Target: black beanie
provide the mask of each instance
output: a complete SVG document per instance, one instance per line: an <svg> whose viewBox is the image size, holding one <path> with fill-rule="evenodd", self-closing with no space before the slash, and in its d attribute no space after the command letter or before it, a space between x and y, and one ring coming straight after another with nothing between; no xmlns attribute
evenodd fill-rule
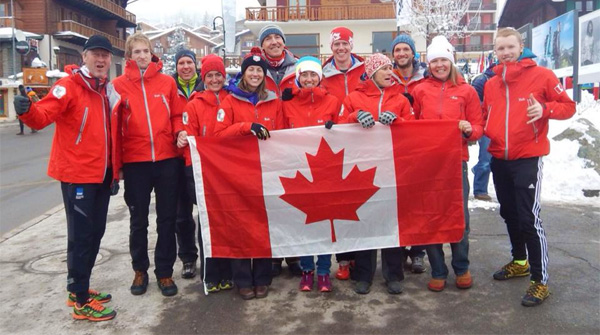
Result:
<svg viewBox="0 0 600 335"><path fill-rule="evenodd" d="M193 61L196 66L197 66L196 56L195 53L190 50L186 49L181 49L183 50L178 51L175 56L175 63L177 64L180 58L185 57L190 57Z"/></svg>
<svg viewBox="0 0 600 335"><path fill-rule="evenodd" d="M266 76L267 67L267 63L265 59L262 55L261 49L257 47L253 47L249 53L245 57L242 63L241 71L242 75L243 75L248 67L252 65L260 66L265 74Z"/></svg>

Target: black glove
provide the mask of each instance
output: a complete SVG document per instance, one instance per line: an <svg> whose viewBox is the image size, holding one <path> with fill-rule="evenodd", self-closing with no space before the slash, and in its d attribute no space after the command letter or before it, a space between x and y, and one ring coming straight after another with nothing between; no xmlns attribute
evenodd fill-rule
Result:
<svg viewBox="0 0 600 335"><path fill-rule="evenodd" d="M370 112L359 110L357 114L357 120L361 125L365 129L373 127L375 124L374 118Z"/></svg>
<svg viewBox="0 0 600 335"><path fill-rule="evenodd" d="M28 112L31 105L31 101L30 101L29 97L24 96L20 95L16 95L13 101L15 110L16 110L17 115L22 115Z"/></svg>
<svg viewBox="0 0 600 335"><path fill-rule="evenodd" d="M117 195L120 188L118 180L113 180L111 184L110 185L110 192L112 196Z"/></svg>
<svg viewBox="0 0 600 335"><path fill-rule="evenodd" d="M403 93L403 95L407 98L410 103L411 107L413 105L414 101L414 99L412 95L408 93Z"/></svg>
<svg viewBox="0 0 600 335"><path fill-rule="evenodd" d="M291 88L287 88L283 90L282 93L281 99L284 101L287 101L292 99L293 97L292 90Z"/></svg>
<svg viewBox="0 0 600 335"><path fill-rule="evenodd" d="M331 129L335 123L331 120L327 121L325 124L325 128L327 129Z"/></svg>
<svg viewBox="0 0 600 335"><path fill-rule="evenodd" d="M257 123L252 123L251 127L251 131L258 139L263 140L270 138L269 130L262 125Z"/></svg>
<svg viewBox="0 0 600 335"><path fill-rule="evenodd" d="M397 118L397 115L390 111L385 111L381 113L379 117L379 122L385 125L389 125L394 122Z"/></svg>

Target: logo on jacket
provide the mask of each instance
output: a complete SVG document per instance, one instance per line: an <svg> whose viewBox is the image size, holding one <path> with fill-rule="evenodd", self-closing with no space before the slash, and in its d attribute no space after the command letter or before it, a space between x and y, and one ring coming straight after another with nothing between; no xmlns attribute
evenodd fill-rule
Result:
<svg viewBox="0 0 600 335"><path fill-rule="evenodd" d="M458 100L458 97L456 96L451 96L450 98L453 100Z"/></svg>
<svg viewBox="0 0 600 335"><path fill-rule="evenodd" d="M564 90L563 86L559 83L554 87L555 92L558 94L560 94L564 92Z"/></svg>
<svg viewBox="0 0 600 335"><path fill-rule="evenodd" d="M188 125L188 116L187 112L183 112L182 117L182 121L184 125Z"/></svg>
<svg viewBox="0 0 600 335"><path fill-rule="evenodd" d="M225 115L225 113L223 109L219 109L217 113L217 121L219 122L223 122Z"/></svg>
<svg viewBox="0 0 600 335"><path fill-rule="evenodd" d="M56 85L53 90L52 93L57 99L61 99L66 93L66 88L60 85Z"/></svg>

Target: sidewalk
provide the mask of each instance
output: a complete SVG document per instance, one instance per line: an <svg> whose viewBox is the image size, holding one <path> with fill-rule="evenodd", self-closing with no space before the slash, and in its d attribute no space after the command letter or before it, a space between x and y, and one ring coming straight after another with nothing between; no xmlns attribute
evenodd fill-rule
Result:
<svg viewBox="0 0 600 335"><path fill-rule="evenodd" d="M128 248L129 216L121 193L111 201L106 232L92 277L92 287L113 294L113 301L107 305L115 308L119 315L112 321L96 323L73 320L66 304L66 226L62 207L55 208L46 215L23 226L21 231L12 231L0 239L1 285L0 334L45 334L72 333L101 334L251 334L360 334L437 333L493 333L498 334L525 333L598 334L600 330L600 255L600 211L596 208L544 204L542 212L549 241L550 257L550 287L553 294L543 305L535 308L521 307L520 300L529 283L525 278L499 282L492 279L491 274L510 259L508 238L505 227L496 210L474 209L471 214L471 269L474 279L474 288L461 291L454 287L454 275L450 274L447 290L438 294L425 289L430 274L406 274L405 292L398 296L387 295L379 269L369 295L359 296L352 291L352 283L333 280L334 292L328 294L298 292L299 278L290 278L286 271L274 281L267 299L244 301L233 291L204 296L200 279L184 280L180 278L181 262L177 260L174 278L179 288L179 295L170 298L162 297L152 274L147 294L140 296L130 295L129 288L133 275ZM152 213L150 220L151 247L156 243L155 217Z"/></svg>

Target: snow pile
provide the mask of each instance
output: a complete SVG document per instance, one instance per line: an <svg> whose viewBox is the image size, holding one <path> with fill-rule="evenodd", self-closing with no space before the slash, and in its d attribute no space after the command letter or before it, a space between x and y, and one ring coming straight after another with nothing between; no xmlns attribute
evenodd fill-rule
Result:
<svg viewBox="0 0 600 335"><path fill-rule="evenodd" d="M590 127L583 122L578 122L582 119L589 121L596 129L600 129L600 102L594 100L593 96L586 91L582 91L581 103L577 104L577 112L570 120L550 120L549 137L551 144L550 154L543 159L544 165L542 187L542 201L569 203L581 205L597 205L600 201L599 197L585 197L582 190L600 190L600 175L594 170L592 161L581 158L577 155L581 145L578 141L565 139L558 141L551 139L568 129L573 129L584 134L583 137L590 143L594 143L594 138L588 135ZM470 145L469 150L470 157L469 168L471 168L478 162L479 145ZM495 209L494 205L483 201L469 200L469 208ZM492 176L487 190L494 200L494 204L497 206ZM473 175L470 171L469 176L472 195Z"/></svg>

